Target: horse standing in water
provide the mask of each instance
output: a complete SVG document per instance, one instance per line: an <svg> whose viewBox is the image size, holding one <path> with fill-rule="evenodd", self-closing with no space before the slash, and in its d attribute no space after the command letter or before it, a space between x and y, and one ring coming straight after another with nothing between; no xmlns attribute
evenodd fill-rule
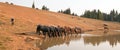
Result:
<svg viewBox="0 0 120 50"><path fill-rule="evenodd" d="M37 25L36 34L37 32L40 36L40 32L41 30L43 34L45 37L47 33L50 38L50 28L47 26Z"/></svg>
<svg viewBox="0 0 120 50"><path fill-rule="evenodd" d="M52 26L38 25L37 24L36 33L40 35L41 34L40 31L42 32L44 36L48 35L50 37L55 37L60 36L58 37L65 35L65 36L71 34L72 35L74 33L78 33L76 34L81 33L82 33L82 32L81 28L77 27L74 28L66 27L67 26L63 27L57 26L59 27Z"/></svg>

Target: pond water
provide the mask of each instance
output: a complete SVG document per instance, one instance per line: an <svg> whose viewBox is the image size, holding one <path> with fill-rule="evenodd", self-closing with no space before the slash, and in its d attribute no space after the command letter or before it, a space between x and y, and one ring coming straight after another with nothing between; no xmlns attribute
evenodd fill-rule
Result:
<svg viewBox="0 0 120 50"><path fill-rule="evenodd" d="M112 35L101 35L103 36L93 35L91 37L91 34L82 34L76 35L78 34L72 34L74 35L70 35L61 37L47 38L43 40L37 40L35 44L37 48L38 46L40 49L41 50L120 50L120 34Z"/></svg>

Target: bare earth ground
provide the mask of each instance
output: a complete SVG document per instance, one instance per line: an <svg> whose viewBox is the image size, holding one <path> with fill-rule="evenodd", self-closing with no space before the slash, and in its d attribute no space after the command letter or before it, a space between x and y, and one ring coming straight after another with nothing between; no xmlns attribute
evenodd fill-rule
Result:
<svg viewBox="0 0 120 50"><path fill-rule="evenodd" d="M19 49L26 50L40 50L33 45L29 43L27 43L26 44L25 39L29 37L30 38L34 40L35 39L41 39L41 40L43 39L38 37L40 36L35 35L34 37L32 36L27 36L29 35L23 36L16 35L19 33L27 33L25 32L29 33L28 32L32 33L33 32L34 34L36 27L36 25L39 24L51 26L51 25L56 26L60 25L61 26L65 26L74 27L76 26L82 28L83 31L87 31L92 30L100 32L97 30L103 30L103 25L104 23L108 24L109 29L112 30L120 30L120 23L115 22L111 22L98 20L85 18L79 17L77 17L69 15L58 13L48 11L38 10L26 7L19 6L15 5L6 4L4 3L0 3L0 50L21 50ZM15 24L13 27L10 23L10 19L13 18L15 19ZM95 32L93 33L91 34L98 34ZM112 32L111 34L113 34Z"/></svg>

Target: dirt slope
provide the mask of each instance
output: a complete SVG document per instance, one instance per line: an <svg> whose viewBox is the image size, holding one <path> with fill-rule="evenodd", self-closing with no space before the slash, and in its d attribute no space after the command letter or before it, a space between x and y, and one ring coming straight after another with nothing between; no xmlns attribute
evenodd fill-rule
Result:
<svg viewBox="0 0 120 50"><path fill-rule="evenodd" d="M0 35L4 36L2 37L7 37L8 39L5 38L4 40L0 40L0 42L1 44L1 41L8 40L8 42L4 42L6 43L2 46L6 45L6 47L8 47L8 50L10 50L9 48L12 48L10 49L13 50L21 49L22 48L23 50L27 50L31 48L33 49L35 48L32 45L28 44L25 43L24 40L26 38L17 36L16 37L15 33L28 32L35 32L36 26L38 24L46 25L51 26L51 25L56 26L60 25L61 26L65 26L74 27L76 26L82 28L82 30L86 31L89 30L96 30L103 29L103 24L106 23L107 23L109 27L112 30L113 29L117 30L120 29L120 24L115 22L109 22L92 19L90 19L79 17L77 17L69 15L58 13L48 11L38 10L26 7L19 6L17 5L13 5L2 3L0 3ZM10 21L11 18L14 18L15 20L15 25L13 26L11 26ZM34 49L36 50L38 49L36 48ZM1 50L1 46L0 48Z"/></svg>
<svg viewBox="0 0 120 50"><path fill-rule="evenodd" d="M20 6L12 5L1 3L0 4L0 14L4 16L3 17L1 17L5 19L9 21L4 21L2 22L6 22L7 25L10 21L8 20L11 18L15 18L16 26L19 26L20 25L24 27L24 25L28 27L28 26L32 27L30 26L40 24L47 25L53 25L58 26L56 25L65 26L74 27L75 26L80 27L85 30L92 29L100 28L101 24L102 26L103 24L104 23L108 23L108 24L109 26L109 24L110 23L110 25L113 24L115 24L110 22L109 21L109 23L108 22L101 21L92 19L82 18L83 17L77 18L71 18L74 17L74 16L62 14L60 13L48 12L50 11L37 10L30 8ZM36 26L32 26L34 27Z"/></svg>

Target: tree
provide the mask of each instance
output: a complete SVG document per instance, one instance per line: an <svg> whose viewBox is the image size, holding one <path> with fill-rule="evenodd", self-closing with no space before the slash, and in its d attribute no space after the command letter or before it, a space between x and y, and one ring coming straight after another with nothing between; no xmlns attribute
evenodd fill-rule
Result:
<svg viewBox="0 0 120 50"><path fill-rule="evenodd" d="M97 19L103 20L103 18L104 20L103 15L99 9L97 15L98 18Z"/></svg>
<svg viewBox="0 0 120 50"><path fill-rule="evenodd" d="M9 2L4 2L7 4L9 4Z"/></svg>
<svg viewBox="0 0 120 50"><path fill-rule="evenodd" d="M15 5L12 3L10 3L10 5Z"/></svg>
<svg viewBox="0 0 120 50"><path fill-rule="evenodd" d="M71 14L71 11L69 7L68 9L67 9L62 13L67 14Z"/></svg>
<svg viewBox="0 0 120 50"><path fill-rule="evenodd" d="M105 13L103 13L103 17L104 19L102 20L109 21L109 17L108 19L109 15Z"/></svg>
<svg viewBox="0 0 120 50"><path fill-rule="evenodd" d="M42 10L49 10L49 8L48 8L44 5L43 4Z"/></svg>
<svg viewBox="0 0 120 50"><path fill-rule="evenodd" d="M63 13L63 10L59 10L61 11L58 11L58 13Z"/></svg>
<svg viewBox="0 0 120 50"><path fill-rule="evenodd" d="M34 2L33 1L32 8L35 8Z"/></svg>
<svg viewBox="0 0 120 50"><path fill-rule="evenodd" d="M72 15L75 16L79 16L75 13L70 14Z"/></svg>
<svg viewBox="0 0 120 50"><path fill-rule="evenodd" d="M75 16L75 13L70 14L74 16Z"/></svg>
<svg viewBox="0 0 120 50"><path fill-rule="evenodd" d="M110 13L111 21L116 21L116 17L118 16L118 12L113 9Z"/></svg>
<svg viewBox="0 0 120 50"><path fill-rule="evenodd" d="M115 12L114 21L117 21L118 12L117 11Z"/></svg>
<svg viewBox="0 0 120 50"><path fill-rule="evenodd" d="M118 14L118 12L113 9L109 14L106 13L102 13L100 10L96 11L97 10L89 11L90 10L85 11L85 13L81 16L84 17L96 19L108 21L113 21L120 22L120 14Z"/></svg>
<svg viewBox="0 0 120 50"><path fill-rule="evenodd" d="M97 11L95 10L94 9L91 13L92 16L91 17L95 19L97 19Z"/></svg>
<svg viewBox="0 0 120 50"><path fill-rule="evenodd" d="M119 13L116 17L116 21L119 22L120 22L120 15Z"/></svg>
<svg viewBox="0 0 120 50"><path fill-rule="evenodd" d="M92 13L88 10L86 10L83 16L84 17L90 18L91 14L89 13Z"/></svg>

